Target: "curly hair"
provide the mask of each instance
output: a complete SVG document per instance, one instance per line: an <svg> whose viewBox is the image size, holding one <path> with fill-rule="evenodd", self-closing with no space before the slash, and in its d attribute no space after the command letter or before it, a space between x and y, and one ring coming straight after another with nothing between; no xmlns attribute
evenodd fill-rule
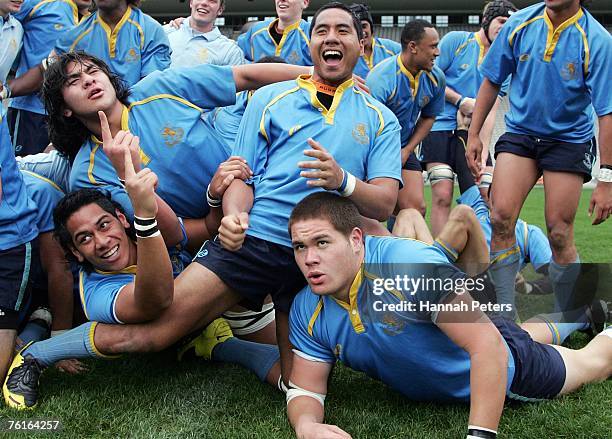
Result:
<svg viewBox="0 0 612 439"><path fill-rule="evenodd" d="M70 63L75 63L82 66L94 64L108 77L115 90L117 97L123 104L127 104L127 99L130 93L127 85L119 76L112 72L105 62L93 56L81 51L61 54L56 61L50 64L44 76L41 94L48 116L48 123L49 139L57 150L72 162L87 137L92 133L73 115L66 117L63 112L67 108L63 96L62 91L69 78L67 68Z"/></svg>

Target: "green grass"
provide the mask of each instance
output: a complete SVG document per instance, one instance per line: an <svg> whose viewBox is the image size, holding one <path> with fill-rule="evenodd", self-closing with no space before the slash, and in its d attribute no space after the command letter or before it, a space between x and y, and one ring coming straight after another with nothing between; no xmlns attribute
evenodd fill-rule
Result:
<svg viewBox="0 0 612 439"><path fill-rule="evenodd" d="M131 356L113 361L89 361L91 372L82 376L69 376L51 369L43 375L38 409L33 412L21 413L0 407L0 420L57 419L63 423L62 433L45 433L37 436L80 438L138 437L151 438L291 438L292 431L286 420L284 397L269 386L259 383L254 375L236 366L211 363L195 360L179 363L174 360L174 352L169 351L156 355ZM438 438L465 437L469 409L466 405L418 403L412 402L380 383L340 366L335 369L326 405L327 422L341 426L357 438ZM591 385L573 394L558 400L534 404L511 404L506 407L500 427L502 437L520 438L608 438L612 421L612 380L603 383ZM612 261L610 250L612 231L609 224L592 228L586 213L590 192L585 190L576 221L576 241L583 261ZM530 196L521 215L526 221L543 226L543 190L535 189ZM571 347L581 347L588 340L579 334L570 340ZM23 433L0 432L0 437L31 437Z"/></svg>

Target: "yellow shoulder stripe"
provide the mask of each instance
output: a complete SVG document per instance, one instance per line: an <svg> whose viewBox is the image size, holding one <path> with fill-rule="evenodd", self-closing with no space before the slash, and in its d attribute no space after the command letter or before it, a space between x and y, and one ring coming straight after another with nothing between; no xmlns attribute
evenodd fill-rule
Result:
<svg viewBox="0 0 612 439"><path fill-rule="evenodd" d="M86 35L92 31L94 26L97 21L98 20L94 20L94 22L91 27L90 27L79 35L74 41L70 47L68 51L70 52L74 51L75 48L78 44Z"/></svg>
<svg viewBox="0 0 612 439"><path fill-rule="evenodd" d="M86 303L84 295L84 275L83 271L80 271L79 276L79 292L81 300L83 310L87 320L89 320L89 316L86 307Z"/></svg>
<svg viewBox="0 0 612 439"><path fill-rule="evenodd" d="M310 336L313 336L313 328L322 308L323 308L323 299L324 298L320 297L317 305L309 322L308 327L308 332Z"/></svg>
<svg viewBox="0 0 612 439"><path fill-rule="evenodd" d="M157 94L159 95L154 95L146 98L142 100L134 102L129 105L128 111L132 109L132 108L136 106L145 104L155 100L162 99L171 99L179 102L198 111L203 112L201 108L181 97L169 94Z"/></svg>
<svg viewBox="0 0 612 439"><path fill-rule="evenodd" d="M265 118L265 114L269 107L288 95L297 91L301 88L297 85L296 87L289 89L273 98L264 108L260 121L259 128L261 134L269 144L270 140L266 131L264 122Z"/></svg>
<svg viewBox="0 0 612 439"><path fill-rule="evenodd" d="M382 132L385 126L385 124L383 116L381 110L374 105L375 104L370 103L360 90L353 88L354 92L360 95L364 101L365 102L366 106L372 109L376 112L379 119L380 126L376 133L376 136L379 136Z"/></svg>
<svg viewBox="0 0 612 439"><path fill-rule="evenodd" d="M96 143L96 144L92 149L90 153L89 165L88 170L88 178L91 184L96 185L101 185L95 179L93 175L93 171L95 163L95 156L98 149L101 145L100 143Z"/></svg>
<svg viewBox="0 0 612 439"><path fill-rule="evenodd" d="M584 73L585 77L588 74L589 70L590 54L590 50L586 34L584 30L577 21L575 25L577 29L578 29L582 36L584 46L584 50L585 56L583 68Z"/></svg>
<svg viewBox="0 0 612 439"><path fill-rule="evenodd" d="M78 10L76 4L71 0L43 0L43 1L39 3L33 8L27 18L31 18L35 12L43 6L43 5L51 3L56 1L60 1L65 3L69 5L72 10L73 18L73 23L75 26L78 22Z"/></svg>
<svg viewBox="0 0 612 439"><path fill-rule="evenodd" d="M64 192L56 183L49 179L34 172L33 172L26 170L21 170L21 172L30 175L43 181L49 184L57 190L64 194Z"/></svg>
<svg viewBox="0 0 612 439"><path fill-rule="evenodd" d="M510 46L513 46L513 41L515 36L518 32L519 31L530 24L536 22L537 20L544 19L544 15L540 15L533 18L523 23L516 27L509 37L508 40Z"/></svg>
<svg viewBox="0 0 612 439"><path fill-rule="evenodd" d="M145 39L144 32L140 24L130 18L126 21L136 27L139 33L140 37L140 49L143 50L144 48L144 43Z"/></svg>

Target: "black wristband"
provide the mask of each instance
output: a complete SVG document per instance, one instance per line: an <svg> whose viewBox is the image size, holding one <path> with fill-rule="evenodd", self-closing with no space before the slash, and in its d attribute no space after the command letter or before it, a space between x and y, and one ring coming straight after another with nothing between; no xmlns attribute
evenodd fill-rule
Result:
<svg viewBox="0 0 612 439"><path fill-rule="evenodd" d="M468 438L472 439L473 438L494 439L497 437L496 433L492 431L477 429L479 428L473 428L473 427L468 429L468 435L467 433Z"/></svg>

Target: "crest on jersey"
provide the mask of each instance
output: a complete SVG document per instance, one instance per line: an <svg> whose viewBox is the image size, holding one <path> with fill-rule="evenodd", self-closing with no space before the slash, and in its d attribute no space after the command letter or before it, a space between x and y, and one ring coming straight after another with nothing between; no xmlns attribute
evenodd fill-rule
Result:
<svg viewBox="0 0 612 439"><path fill-rule="evenodd" d="M173 147L174 146L182 141L184 134L184 130L179 127L174 127L170 124L166 124L161 130L161 134L164 139L165 144L169 147Z"/></svg>
<svg viewBox="0 0 612 439"><path fill-rule="evenodd" d="M291 64L297 64L300 60L298 53L294 50L286 57L287 62Z"/></svg>
<svg viewBox="0 0 612 439"><path fill-rule="evenodd" d="M561 77L565 80L571 80L575 79L577 70L574 62L566 62L561 70Z"/></svg>
<svg viewBox="0 0 612 439"><path fill-rule="evenodd" d="M530 54L526 53L520 55L519 60L521 62L525 62L530 58Z"/></svg>
<svg viewBox="0 0 612 439"><path fill-rule="evenodd" d="M364 145L368 144L370 140L368 135L367 132L366 125L363 123L357 123L354 127L352 131L352 137L359 143L363 145Z"/></svg>
<svg viewBox="0 0 612 439"><path fill-rule="evenodd" d="M139 62L140 58L140 54L134 48L130 48L125 58L126 62L131 63Z"/></svg>
<svg viewBox="0 0 612 439"><path fill-rule="evenodd" d="M388 312L383 315L382 322L384 328L383 330L387 335L392 336L398 335L402 333L406 325L406 323L400 319L393 313Z"/></svg>
<svg viewBox="0 0 612 439"><path fill-rule="evenodd" d="M209 57L209 51L206 47L202 48L198 51L198 58L201 63L206 63Z"/></svg>

